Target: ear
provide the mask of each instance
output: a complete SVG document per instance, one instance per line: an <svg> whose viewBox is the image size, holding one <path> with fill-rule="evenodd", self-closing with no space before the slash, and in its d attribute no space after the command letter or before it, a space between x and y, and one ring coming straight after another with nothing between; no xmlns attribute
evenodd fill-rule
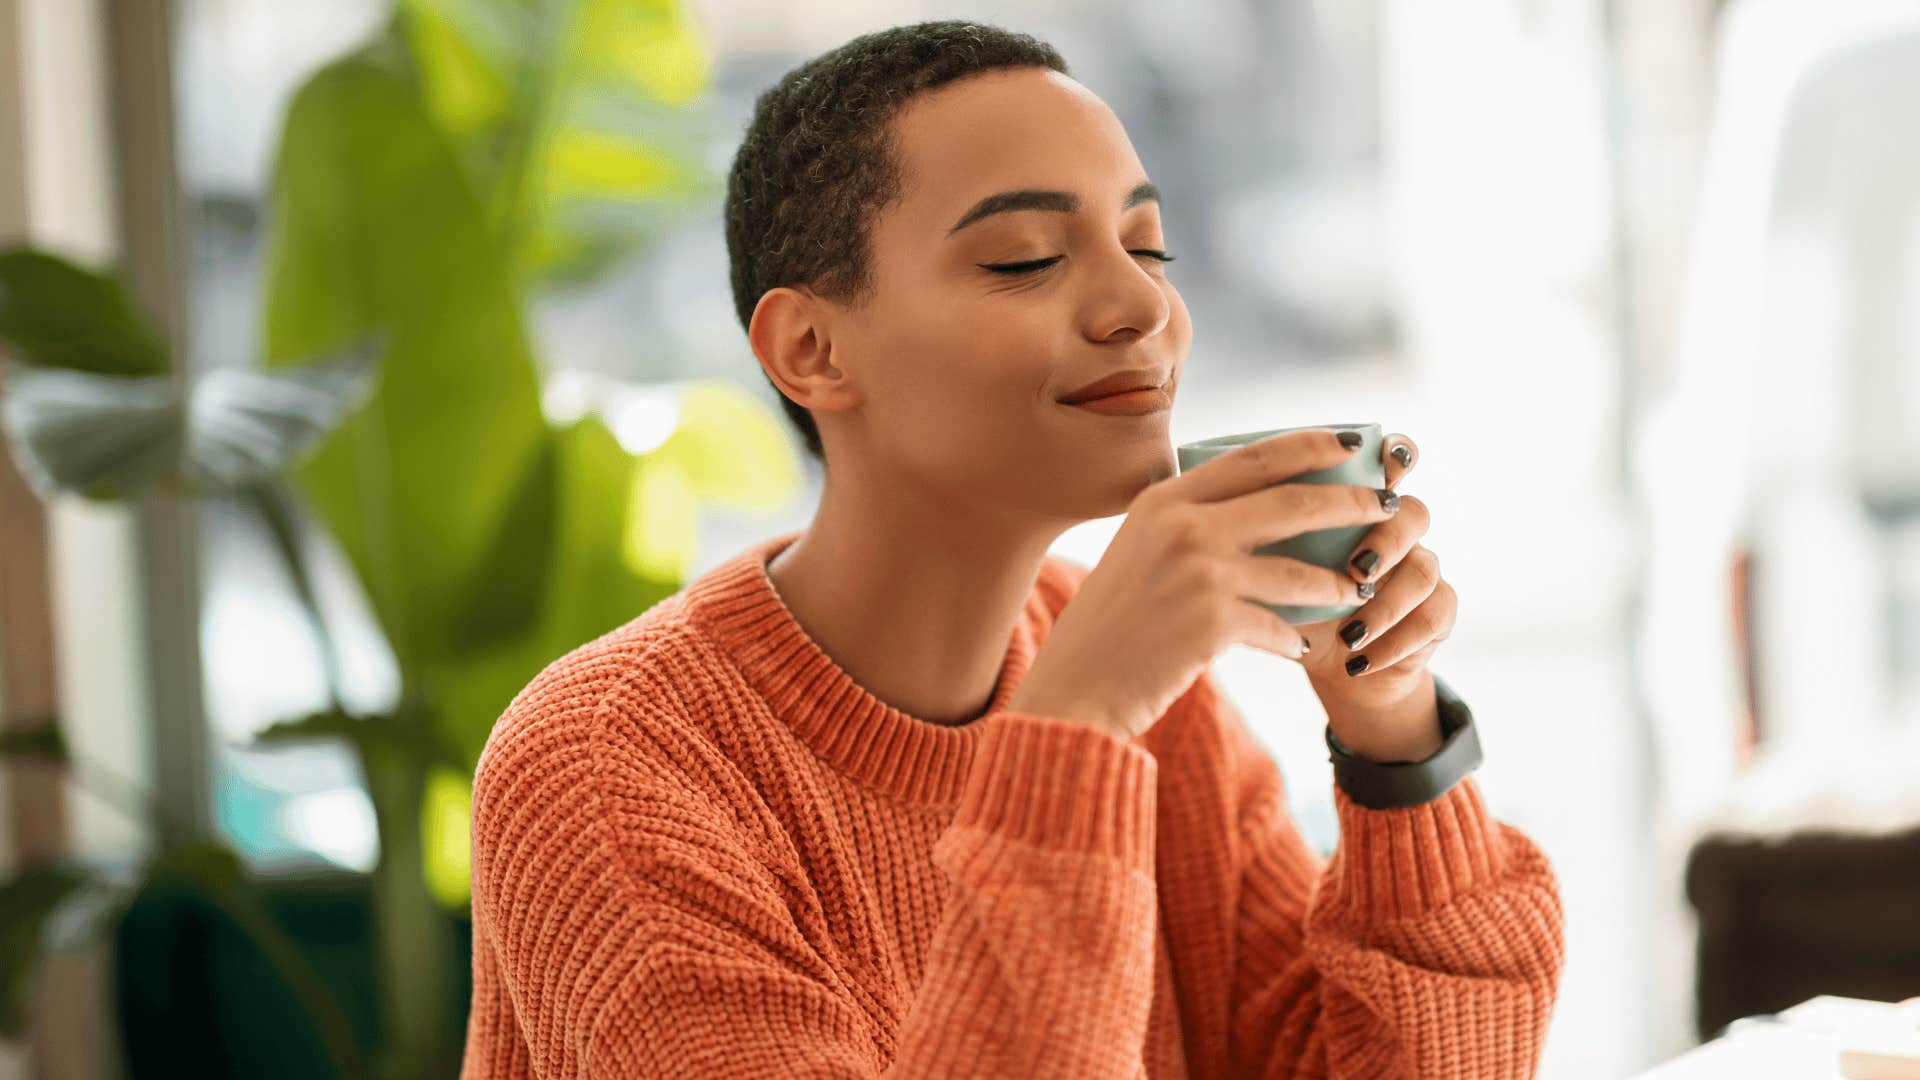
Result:
<svg viewBox="0 0 1920 1080"><path fill-rule="evenodd" d="M781 287L769 290L759 299L749 325L749 342L758 362L784 394L810 410L839 411L858 403L858 395L847 372L836 366L832 314L826 302L804 289Z"/></svg>

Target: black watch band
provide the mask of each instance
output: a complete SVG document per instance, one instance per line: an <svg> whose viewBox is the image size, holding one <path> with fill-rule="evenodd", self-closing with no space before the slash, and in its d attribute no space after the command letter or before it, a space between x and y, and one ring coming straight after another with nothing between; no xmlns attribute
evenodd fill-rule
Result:
<svg viewBox="0 0 1920 1080"><path fill-rule="evenodd" d="M1329 723L1325 735L1336 781L1355 803L1375 810L1417 806L1443 796L1482 762L1482 752L1472 714L1464 701L1436 674L1433 678L1437 709L1445 742L1434 754L1419 762L1376 762L1353 756L1334 735Z"/></svg>

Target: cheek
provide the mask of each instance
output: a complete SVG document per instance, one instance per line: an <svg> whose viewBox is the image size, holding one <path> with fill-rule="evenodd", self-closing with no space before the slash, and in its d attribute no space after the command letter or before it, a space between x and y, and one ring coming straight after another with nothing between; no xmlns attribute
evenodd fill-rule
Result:
<svg viewBox="0 0 1920 1080"><path fill-rule="evenodd" d="M1002 316L960 328L950 335L926 335L898 356L911 358L899 365L902 376L893 400L900 404L895 416L906 436L945 448L941 456L961 455L990 471L1002 457L1023 457L1045 430L1043 410L1052 408L1049 392L1059 384L1051 364L1053 341Z"/></svg>
<svg viewBox="0 0 1920 1080"><path fill-rule="evenodd" d="M1051 358L1058 354L1060 317L1040 304L1009 303L1005 297L960 297L952 299L902 334L894 355L912 359L901 366L914 372L916 385L909 389L909 396L930 398L929 406L937 408L967 401L993 401L1004 404L1011 398L1039 396L1053 372Z"/></svg>

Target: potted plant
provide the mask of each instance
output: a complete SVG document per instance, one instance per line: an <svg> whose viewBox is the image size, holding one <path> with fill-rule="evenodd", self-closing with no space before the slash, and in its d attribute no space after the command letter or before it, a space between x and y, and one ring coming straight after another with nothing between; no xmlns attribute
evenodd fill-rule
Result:
<svg viewBox="0 0 1920 1080"><path fill-rule="evenodd" d="M268 526L317 633L331 700L311 714L270 725L256 737L263 745L303 739L345 740L357 754L375 810L381 857L366 886L371 1022L336 992L331 1031L347 1030L377 1075L449 1076L457 1069L463 1031L468 783L487 733L515 691L559 654L637 615L684 584L702 501L748 510L781 506L798 488L798 459L776 414L724 382L661 389L577 379L571 407L553 409L527 328L528 306L545 288L589 282L644 246L674 214L712 202L717 184L700 163L712 126L689 104L706 81L705 51L676 5L616 0L401 0L382 35L306 79L288 107L273 169L259 377L328 384L344 341L377 350L342 412L283 475L234 490ZM348 710L307 551L310 543L334 544L345 557L401 673L400 695L371 714ZM652 412L671 417L649 429L633 420Z"/></svg>

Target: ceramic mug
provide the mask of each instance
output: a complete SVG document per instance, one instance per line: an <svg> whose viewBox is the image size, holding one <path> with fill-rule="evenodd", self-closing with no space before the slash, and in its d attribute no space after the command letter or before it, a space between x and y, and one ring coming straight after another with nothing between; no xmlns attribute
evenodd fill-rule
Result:
<svg viewBox="0 0 1920 1080"><path fill-rule="evenodd" d="M1381 452L1382 424L1374 422L1323 424L1226 435L1177 446L1178 465L1182 474L1225 451L1285 432L1304 430L1356 431L1362 435L1362 445L1345 460L1328 467L1279 480L1275 483L1330 483L1358 485L1376 489L1386 487L1385 470ZM1346 573L1348 562L1374 522L1309 531L1262 544L1252 549L1254 555L1279 555ZM1292 605L1268 603L1249 597L1291 624L1303 624L1343 617L1356 611L1360 605Z"/></svg>

